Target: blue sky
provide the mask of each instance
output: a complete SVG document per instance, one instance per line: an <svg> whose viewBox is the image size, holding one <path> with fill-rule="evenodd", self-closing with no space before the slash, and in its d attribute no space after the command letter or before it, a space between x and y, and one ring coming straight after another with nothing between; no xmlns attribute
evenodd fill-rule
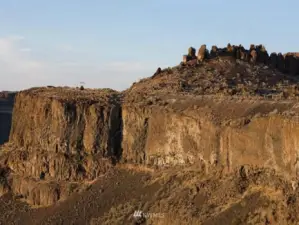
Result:
<svg viewBox="0 0 299 225"><path fill-rule="evenodd" d="M53 0L49 1L31 0L0 0L0 90L18 90L36 86L52 85L67 86L76 86L83 80L87 87L96 88L108 87L119 90L127 88L134 82L144 77L151 76L159 66L164 67L177 65L190 46L197 48L202 44L224 46L229 42L233 44L242 44L248 47L251 43L258 44L264 44L270 52L274 51L279 52L299 51L299 39L298 18L299 0L265 0L237 1L211 0L207 1L193 0L186 1L168 0L113 0L109 1L95 0Z"/></svg>

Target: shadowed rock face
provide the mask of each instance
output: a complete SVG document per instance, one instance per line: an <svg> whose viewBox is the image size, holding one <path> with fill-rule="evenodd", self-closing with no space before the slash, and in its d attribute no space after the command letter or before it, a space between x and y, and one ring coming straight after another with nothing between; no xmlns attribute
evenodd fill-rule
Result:
<svg viewBox="0 0 299 225"><path fill-rule="evenodd" d="M188 56L192 58L195 58L196 50L195 48L191 47L189 47L188 52Z"/></svg>
<svg viewBox="0 0 299 225"><path fill-rule="evenodd" d="M12 117L12 113L14 101L14 94L5 93L1 92L3 93L0 93L0 146L9 140L10 129L11 127Z"/></svg>

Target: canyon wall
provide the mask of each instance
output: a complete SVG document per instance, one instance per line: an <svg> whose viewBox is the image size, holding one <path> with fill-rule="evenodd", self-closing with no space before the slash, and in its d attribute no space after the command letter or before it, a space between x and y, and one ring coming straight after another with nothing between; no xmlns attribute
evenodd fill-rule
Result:
<svg viewBox="0 0 299 225"><path fill-rule="evenodd" d="M15 106L13 113L13 120L10 137L10 141L20 147L29 148L34 146L45 149L50 152L73 154L99 154L103 156L113 155L117 147L113 145L117 142L111 142L112 138L116 133L120 126L121 107L117 100L112 100L113 96L107 95L94 100L86 98L74 100L65 98L58 93L58 97L47 97L43 95L39 89L35 92L31 91L20 92L17 96ZM83 98L85 93L82 92Z"/></svg>
<svg viewBox="0 0 299 225"><path fill-rule="evenodd" d="M153 166L168 166L197 164L202 166L207 172L212 169L221 169L228 172L243 164L271 167L292 176L297 175L297 158L299 159L298 121L299 108L296 100L277 101L273 100L250 100L245 98L241 100L226 98L186 96L182 98L174 98L165 105L156 104L144 105L124 101L122 105L117 92L102 93L93 99L89 96L82 94L81 98L74 101L60 94L57 98L51 90L38 89L21 92L17 94L9 145L9 151L2 151L0 163L7 166L21 176L27 176L37 179L54 179L58 181L70 181L91 180L108 171L112 164L120 159L124 163L135 163Z"/></svg>
<svg viewBox="0 0 299 225"><path fill-rule="evenodd" d="M120 135L121 123L121 109L117 92L111 91L98 91L94 93L87 91L65 90L57 88L45 89L32 89L18 93L13 112L13 121L10 136L10 144L14 146L14 150L8 152L5 159L12 170L17 171L21 175L26 175L38 178L41 176L54 178L57 180L70 180L93 179L100 173L106 171L105 160L110 157L116 160L120 153L120 139L115 138Z"/></svg>
<svg viewBox="0 0 299 225"><path fill-rule="evenodd" d="M65 186L84 181L92 180L101 175L105 174L120 157L121 125L121 108L118 93L109 89L97 90L80 90L68 88L56 88L36 88L19 92L16 96L9 142L0 148L0 168L4 171L0 175L0 180L5 181L0 183L0 194L10 190L21 196L32 204L43 205L49 205L70 194L74 190Z"/></svg>
<svg viewBox="0 0 299 225"><path fill-rule="evenodd" d="M273 89L278 93L284 90L283 86L276 87L272 83L285 81L284 75L267 67L252 66L247 63L232 62L228 60L215 60L192 67L184 66L174 69L158 70L155 76L141 81L122 93L107 89L99 90L49 87L45 88L36 88L19 92L15 99L9 142L0 147L0 195L9 191L21 196L32 204L42 205L52 204L70 195L74 190L71 185L77 185L87 183L109 172L116 163L133 163L159 167L199 165L206 173L217 170L227 173L242 165L249 164L254 166L275 168L279 172L292 177L299 175L299 116L299 104L296 96L292 99L285 98L269 99L260 96L255 91L252 95L237 95L232 92L242 83L256 90L263 84L263 88ZM266 88L266 82L273 85ZM271 81L272 76L277 80Z"/></svg>
<svg viewBox="0 0 299 225"><path fill-rule="evenodd" d="M186 99L187 104L182 102L164 107L153 107L149 106L145 108L135 107L131 105L123 105L123 162L130 162L161 166L186 165L197 164L202 166L207 171L217 168L229 173L236 167L246 164L274 168L287 175L296 176L299 171L299 132L298 119L299 112L298 108L299 104L291 101L282 102L268 101L256 101L244 100L240 101L230 100L191 100Z"/></svg>

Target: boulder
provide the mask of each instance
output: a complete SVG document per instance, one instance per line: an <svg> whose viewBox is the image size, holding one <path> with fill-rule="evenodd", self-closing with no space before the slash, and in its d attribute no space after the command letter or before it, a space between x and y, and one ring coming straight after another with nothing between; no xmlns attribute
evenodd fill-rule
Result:
<svg viewBox="0 0 299 225"><path fill-rule="evenodd" d="M253 43L252 45L251 43L249 51L251 52L251 51L256 49L256 47Z"/></svg>
<svg viewBox="0 0 299 225"><path fill-rule="evenodd" d="M270 61L269 65L273 68L277 68L278 66L278 58L276 53L271 53L270 57Z"/></svg>
<svg viewBox="0 0 299 225"><path fill-rule="evenodd" d="M213 58L217 57L218 53L218 47L214 45L215 46L212 46L210 53L210 57Z"/></svg>
<svg viewBox="0 0 299 225"><path fill-rule="evenodd" d="M291 75L294 75L299 74L299 59L296 57L292 55L290 55L289 58L289 65L288 70Z"/></svg>
<svg viewBox="0 0 299 225"><path fill-rule="evenodd" d="M257 61L257 51L255 50L251 50L250 55L250 62L252 63L256 63Z"/></svg>
<svg viewBox="0 0 299 225"><path fill-rule="evenodd" d="M192 58L192 59L196 57L195 55L196 53L196 49L192 47L189 47L188 52L188 56Z"/></svg>
<svg viewBox="0 0 299 225"><path fill-rule="evenodd" d="M285 72L285 60L282 54L280 52L277 56L277 61L278 65L277 63L278 67L277 67L281 72Z"/></svg>
<svg viewBox="0 0 299 225"><path fill-rule="evenodd" d="M260 61L265 64L267 64L268 63L269 55L265 47L266 46L262 46L261 49L260 54L261 52L260 57Z"/></svg>
<svg viewBox="0 0 299 225"><path fill-rule="evenodd" d="M191 56L185 55L183 57L183 63L185 63L185 64L190 60L193 58L189 57Z"/></svg>
<svg viewBox="0 0 299 225"><path fill-rule="evenodd" d="M234 55L236 59L241 59L241 51L240 47L237 47L237 45L234 49L234 53L235 51Z"/></svg>
<svg viewBox="0 0 299 225"><path fill-rule="evenodd" d="M227 52L232 52L233 50L233 48L229 42L227 45Z"/></svg>
<svg viewBox="0 0 299 225"><path fill-rule="evenodd" d="M255 47L257 48L255 49L257 53L257 59L256 61L260 63L268 64L268 60L269 56L264 46L263 45L259 45Z"/></svg>
<svg viewBox="0 0 299 225"><path fill-rule="evenodd" d="M200 60L200 62L204 60L206 57L207 59L207 50L206 45L201 45L200 50L199 48L197 58L199 62Z"/></svg>
<svg viewBox="0 0 299 225"><path fill-rule="evenodd" d="M250 58L250 52L247 50L241 50L241 55L240 53L241 57L241 60L247 61L248 62Z"/></svg>

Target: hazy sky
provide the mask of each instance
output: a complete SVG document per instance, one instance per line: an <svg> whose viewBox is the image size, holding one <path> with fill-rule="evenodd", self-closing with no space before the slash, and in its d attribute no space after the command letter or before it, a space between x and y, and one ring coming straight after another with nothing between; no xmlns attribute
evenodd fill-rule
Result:
<svg viewBox="0 0 299 225"><path fill-rule="evenodd" d="M202 44L223 46L230 42L234 44L242 44L247 47L252 43L265 45L268 50L280 52L299 51L299 39L298 18L299 0L253 0L249 1L231 0L190 0L186 1L170 0L84 0L51 0L47 1L39 0L0 0L0 90L16 90L45 85L76 86L82 81L89 87L96 88L108 87L121 90L130 86L132 82L144 77L151 76L159 66L164 67L177 65L190 46L197 48Z"/></svg>

